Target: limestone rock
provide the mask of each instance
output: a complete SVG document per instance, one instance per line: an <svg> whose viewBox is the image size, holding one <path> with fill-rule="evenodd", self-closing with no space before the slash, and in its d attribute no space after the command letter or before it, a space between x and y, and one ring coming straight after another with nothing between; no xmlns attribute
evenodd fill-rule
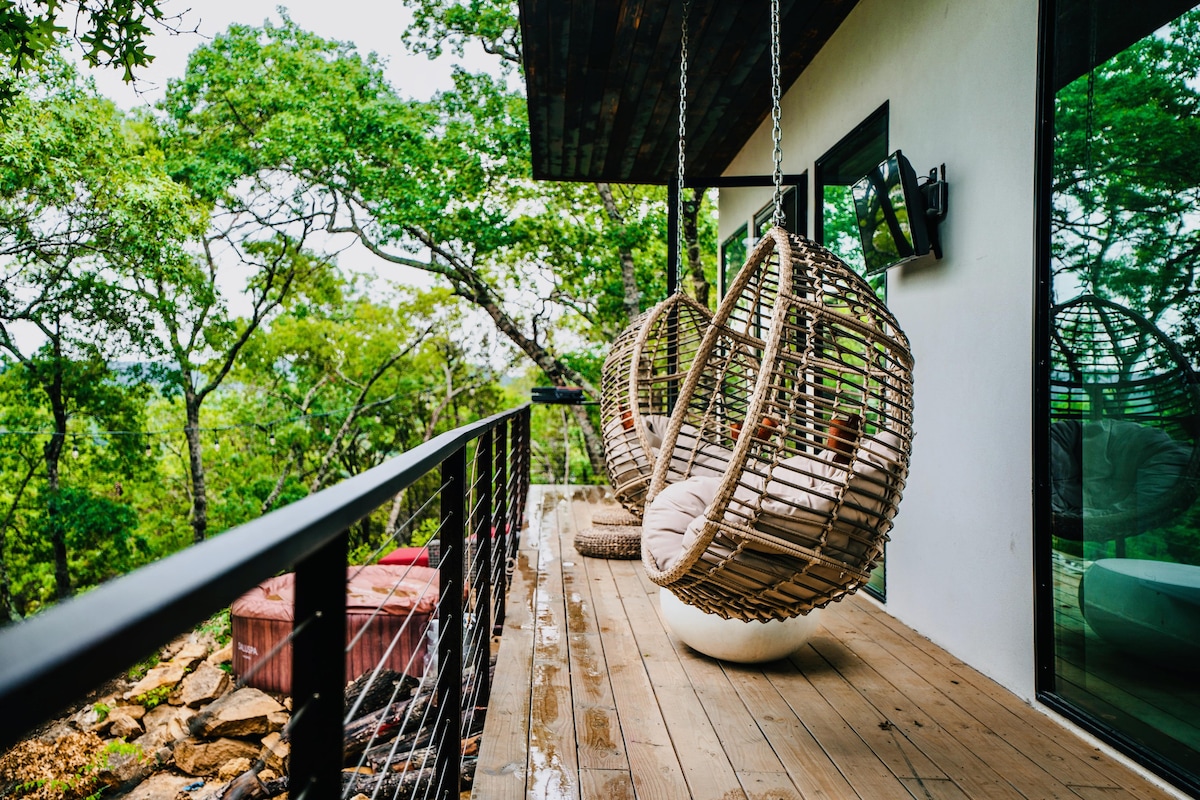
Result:
<svg viewBox="0 0 1200 800"><path fill-rule="evenodd" d="M127 700L133 700L150 692L164 688L172 688L182 680L186 672L187 666L183 664L176 664L174 661L156 665L149 672L122 696Z"/></svg>
<svg viewBox="0 0 1200 800"><path fill-rule="evenodd" d="M223 663L228 663L232 662L233 648L232 641L210 654L206 659L206 663L217 666Z"/></svg>
<svg viewBox="0 0 1200 800"><path fill-rule="evenodd" d="M140 736L144 731L142 725L139 720L145 716L146 710L140 706L135 705L131 706L119 706L111 710L106 721L108 725L108 735L115 739L127 739L132 736Z"/></svg>
<svg viewBox="0 0 1200 800"><path fill-rule="evenodd" d="M70 723L81 731L102 731L107 725L107 718L108 710L117 705L119 701L115 695L109 695L88 706L81 708L70 718ZM103 713L96 709L105 709Z"/></svg>
<svg viewBox="0 0 1200 800"><path fill-rule="evenodd" d="M182 665L185 669L189 669L208 656L208 647L202 643L198 642L188 642L175 654L170 663L178 665Z"/></svg>
<svg viewBox="0 0 1200 800"><path fill-rule="evenodd" d="M244 757L239 757L222 764L218 771L217 775L218 781L227 782L250 770L253 762L248 758Z"/></svg>
<svg viewBox="0 0 1200 800"><path fill-rule="evenodd" d="M269 731L281 731L288 723L290 716L286 711L274 712L268 715L268 719Z"/></svg>
<svg viewBox="0 0 1200 800"><path fill-rule="evenodd" d="M195 784L197 780L193 777L176 775L168 772L164 772L153 775L141 783L128 794L124 796L123 800L174 800L185 787Z"/></svg>
<svg viewBox="0 0 1200 800"><path fill-rule="evenodd" d="M226 693L230 686L230 678L226 672L206 662L201 662L194 671L186 676L171 697L171 704L196 707L215 701Z"/></svg>
<svg viewBox="0 0 1200 800"><path fill-rule="evenodd" d="M244 688L226 695L206 708L193 728L193 735L209 738L228 736L246 736L266 734L271 731L270 715L281 712L284 708L266 693L254 688Z"/></svg>
<svg viewBox="0 0 1200 800"><path fill-rule="evenodd" d="M37 741L46 744L53 744L64 736L77 731L69 722L60 719L49 728L41 732L37 737Z"/></svg>
<svg viewBox="0 0 1200 800"><path fill-rule="evenodd" d="M290 746L288 742L284 741L279 732L272 732L262 739L262 749L260 757L268 768L278 773L282 774L286 772L287 762L290 752Z"/></svg>
<svg viewBox="0 0 1200 800"><path fill-rule="evenodd" d="M176 766L182 771L190 775L201 776L215 775L223 764L238 758L255 759L260 749L252 743L228 738L220 738L210 741L188 738L178 742L173 750Z"/></svg>
<svg viewBox="0 0 1200 800"><path fill-rule="evenodd" d="M96 780L105 786L116 787L148 774L155 767L155 762L152 756L147 758L140 749L135 747L122 750L106 750L103 759L95 774ZM133 725L138 723L132 719Z"/></svg>
<svg viewBox="0 0 1200 800"><path fill-rule="evenodd" d="M165 705L160 705L147 712L142 721L146 733L133 742L148 750L172 743L189 735L188 726L191 719L195 716L195 712L190 709Z"/></svg>

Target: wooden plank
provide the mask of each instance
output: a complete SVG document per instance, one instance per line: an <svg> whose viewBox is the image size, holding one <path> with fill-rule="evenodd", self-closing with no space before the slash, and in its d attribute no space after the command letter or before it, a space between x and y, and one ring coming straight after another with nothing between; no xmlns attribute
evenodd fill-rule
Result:
<svg viewBox="0 0 1200 800"><path fill-rule="evenodd" d="M474 796L502 800L524 798L528 762L529 717L534 641L533 599L537 578L537 553L525 545L528 531L524 531L521 538L506 604L506 613L488 710L473 787ZM529 530L539 529L545 522L539 486L530 493L527 516Z"/></svg>
<svg viewBox="0 0 1200 800"><path fill-rule="evenodd" d="M583 768L580 773L581 785L581 792L583 800L635 800L635 794L630 773L626 770L602 770Z"/></svg>
<svg viewBox="0 0 1200 800"><path fill-rule="evenodd" d="M926 712L925 705L937 702L932 693L927 691L918 694L918 699L913 699L902 690L903 676L894 675L899 671L886 664L882 673L877 668L877 653L866 654L849 651L840 638L822 637L812 641L813 648L832 665L861 658L865 666L854 671L853 685L875 709L884 724L897 730L933 761L972 798L1003 798L1007 800L1019 796L1003 776L990 766L991 749L974 752L958 740L961 730L945 728ZM1047 793L1039 798L1055 797L1053 793ZM985 752L989 757L989 762L982 759ZM846 635L839 629L839 636Z"/></svg>
<svg viewBox="0 0 1200 800"><path fill-rule="evenodd" d="M579 766L581 770L624 771L628 779L629 767L612 690L592 594L592 575L588 565L594 560L581 557L572 545L575 532L590 522L590 503L572 502L569 525L560 530L560 548L562 555L562 571L567 613L568 648Z"/></svg>
<svg viewBox="0 0 1200 800"><path fill-rule="evenodd" d="M533 543L537 547L538 573L533 610L537 628L534 638L529 734L529 756L527 795L532 798L577 799L580 795L574 711L572 696L566 631L567 625L559 531L566 525L561 502L554 502L552 508L546 508L544 519L550 523L541 528L539 537ZM547 492L547 500L554 496L554 492Z"/></svg>
<svg viewBox="0 0 1200 800"><path fill-rule="evenodd" d="M805 676L787 662L777 669L764 670L755 679L763 683L759 691L766 696L769 686L803 723L806 730L844 782L848 782L854 793L863 798L886 798L905 795L905 788L898 778L910 776L911 770L903 769L898 776L863 739L863 733L851 727ZM826 666L826 672L833 676L836 671ZM780 718L777 711L770 714L770 718ZM877 723L866 728L880 730ZM840 674L835 678L845 681ZM770 740L775 741L775 736L769 736Z"/></svg>
<svg viewBox="0 0 1200 800"><path fill-rule="evenodd" d="M688 789L659 705L636 642L610 574L598 566L591 574L601 579L593 582L593 598L601 625L601 637L618 715L635 788L639 796L660 797L686 797Z"/></svg>
<svg viewBox="0 0 1200 800"><path fill-rule="evenodd" d="M963 663L881 610L864 601L846 610L868 620L884 641L896 647L901 646L882 632L886 631L911 645L905 657L921 664L922 671L934 664L949 668L953 674L943 674L943 680L955 680L955 701L981 703L984 696L994 704L987 718L997 727L997 735L1010 740L1015 747L1038 763L1049 765L1055 776L1069 786L1120 787L1134 798L1165 798L1170 797L1118 761L1104 755L1082 739L1073 735L1064 736L1064 726L1028 706L1013 694L982 674ZM1008 715L998 715L997 708L1003 708Z"/></svg>
<svg viewBox="0 0 1200 800"><path fill-rule="evenodd" d="M848 608L837 610L846 622L839 631L840 643L865 661L887 686L877 685L880 693L875 702L888 721L921 747L971 796L1074 798L1074 794L1053 774L960 707L937 686L912 668L910 659L916 654L912 649L906 650L903 659L886 650L877 639L888 640L889 634L880 625L872 624L868 614ZM956 686L955 696L962 696L962 684ZM895 702L894 711L888 712L888 704ZM986 753L986 763L979 757Z"/></svg>
<svg viewBox="0 0 1200 800"><path fill-rule="evenodd" d="M829 727L839 727L850 736L840 742L852 752L866 755L874 764L855 759L865 772L878 773L883 765L864 748L863 744L819 696L811 703L788 704L787 694L797 698L802 694L812 699L814 695L806 680L793 669L777 662L760 670L727 665L731 682L747 707L759 721L763 733L804 798L867 798L900 796L894 781L887 783L888 790L873 794L864 793L860 785L867 784L881 789L884 783L860 779L839 766L830 754L837 751L818 739L813 730L822 731Z"/></svg>
<svg viewBox="0 0 1200 800"><path fill-rule="evenodd" d="M739 773L738 776L747 797L753 800L807 800L808 796L799 792L788 774L782 773ZM739 797L742 795L731 795L731 797Z"/></svg>
<svg viewBox="0 0 1200 800"><path fill-rule="evenodd" d="M658 587L643 580L644 570L640 571L622 584L623 596L628 597L627 606L634 606L640 621L639 630L653 631L655 636L652 649L668 654L676 668L671 680L689 685L702 705L714 731L734 771L738 773L781 773L786 771L778 757L772 750L755 718L741 701L720 663L691 649L676 640L669 634L658 603Z"/></svg>
<svg viewBox="0 0 1200 800"><path fill-rule="evenodd" d="M1169 795L1065 729L859 596L822 611L823 629L789 661L762 665L725 665L694 652L671 637L658 607L658 591L638 562L582 558L573 548L574 531L590 522L591 505L578 490L564 504L560 487L532 487L528 529L522 537L473 796L488 800L524 797L761 799L915 797L924 800L1057 797L1092 800L1121 797L1165 800ZM1156 687L1106 673L1124 713L1141 712L1188 716L1187 707L1162 706ZM1056 620L1079 652L1089 631L1076 606L1063 609ZM1079 667L1063 661L1064 674L1083 680ZM1072 606L1072 585L1062 585L1062 604ZM1097 676L1088 672L1091 695Z"/></svg>
<svg viewBox="0 0 1200 800"><path fill-rule="evenodd" d="M948 776L913 743L892 727L873 705L865 699L855 686L855 669L849 661L830 664L810 646L794 654L790 660L811 685L812 692L823 702L828 703L877 757L885 763L893 774L906 781L945 780ZM795 688L789 685L789 691L782 692L796 708L806 708L816 703L815 699L798 695ZM823 627L816 636L830 636Z"/></svg>
<svg viewBox="0 0 1200 800"><path fill-rule="evenodd" d="M913 777L900 779L910 794L915 797L925 800L970 800L969 796L951 780L947 778L938 779Z"/></svg>
<svg viewBox="0 0 1200 800"><path fill-rule="evenodd" d="M772 670L772 664L764 667L723 664L694 651L671 638L681 663L697 690L745 789L754 797L759 780L750 776L772 776L771 785L780 785L779 775L786 776L802 797L848 798L856 796L850 785L800 719L763 676L764 670ZM657 600L659 588L647 579L643 569L641 585L653 598L653 606L665 627ZM736 695L741 702L740 708L731 704L729 698ZM758 729L752 734L747 731L750 724ZM780 767L771 769L777 761Z"/></svg>

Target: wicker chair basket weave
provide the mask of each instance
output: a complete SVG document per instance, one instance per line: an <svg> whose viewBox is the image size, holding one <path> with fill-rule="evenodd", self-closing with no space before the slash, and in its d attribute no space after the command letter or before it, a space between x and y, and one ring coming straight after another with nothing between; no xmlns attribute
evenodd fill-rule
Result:
<svg viewBox="0 0 1200 800"><path fill-rule="evenodd" d="M614 341L602 370L600 414L607 472L616 498L631 513L640 519L653 469L653 462L668 420L672 400L682 382L711 319L711 312L692 299L678 292L640 315Z"/></svg>
<svg viewBox="0 0 1200 800"><path fill-rule="evenodd" d="M1200 384L1189 361L1176 344L1146 318L1110 300L1086 294L1051 308L1050 396L1051 419L1053 531L1057 536L1077 540L1107 541L1141 533L1170 523L1196 501L1200 484ZM1085 509L1080 481L1089 471L1083 463L1082 425L1102 421L1124 426L1123 430L1142 429L1135 437L1139 444L1155 441L1159 448L1139 447L1147 457L1138 468L1137 502L1090 503ZM1071 476L1059 474L1064 464L1056 448L1069 438L1073 444L1070 457L1075 483L1072 491ZM1120 497L1120 491L1090 491L1092 497Z"/></svg>
<svg viewBox="0 0 1200 800"><path fill-rule="evenodd" d="M612 526L641 526L641 519L637 516L622 508L623 509L605 509L597 511L592 514L592 520L593 524Z"/></svg>
<svg viewBox="0 0 1200 800"><path fill-rule="evenodd" d="M704 477L720 483L697 531L671 569L661 569L643 539L643 561L651 579L691 605L723 617L763 621L797 616L854 592L866 582L885 546L907 477L912 437L912 355L906 338L894 318L867 283L828 250L776 226L758 242L719 307L682 384L660 452L647 495L648 502L679 480Z"/></svg>
<svg viewBox="0 0 1200 800"><path fill-rule="evenodd" d="M630 526L615 526L596 524L592 527L579 530L574 539L574 547L581 556L611 559L638 559L641 554L641 528Z"/></svg>

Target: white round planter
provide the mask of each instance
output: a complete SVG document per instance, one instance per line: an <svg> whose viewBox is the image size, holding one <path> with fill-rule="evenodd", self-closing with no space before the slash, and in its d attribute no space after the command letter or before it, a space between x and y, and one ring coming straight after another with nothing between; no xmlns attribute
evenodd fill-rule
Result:
<svg viewBox="0 0 1200 800"><path fill-rule="evenodd" d="M742 663L758 663L780 659L794 652L804 645L820 625L819 619L820 609L813 610L808 615L782 620L765 622L725 619L685 604L665 587L660 590L660 607L671 632L680 640L693 649L717 659Z"/></svg>

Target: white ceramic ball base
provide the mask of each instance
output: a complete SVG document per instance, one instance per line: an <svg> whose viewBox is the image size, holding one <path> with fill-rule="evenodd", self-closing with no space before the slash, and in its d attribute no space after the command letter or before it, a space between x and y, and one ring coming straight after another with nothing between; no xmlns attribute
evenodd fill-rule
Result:
<svg viewBox="0 0 1200 800"><path fill-rule="evenodd" d="M664 587L660 591L660 605L665 619L672 633L691 648L716 659L741 663L760 663L779 659L791 654L803 646L819 627L819 608L806 615L783 620L764 622L726 619L686 604Z"/></svg>

